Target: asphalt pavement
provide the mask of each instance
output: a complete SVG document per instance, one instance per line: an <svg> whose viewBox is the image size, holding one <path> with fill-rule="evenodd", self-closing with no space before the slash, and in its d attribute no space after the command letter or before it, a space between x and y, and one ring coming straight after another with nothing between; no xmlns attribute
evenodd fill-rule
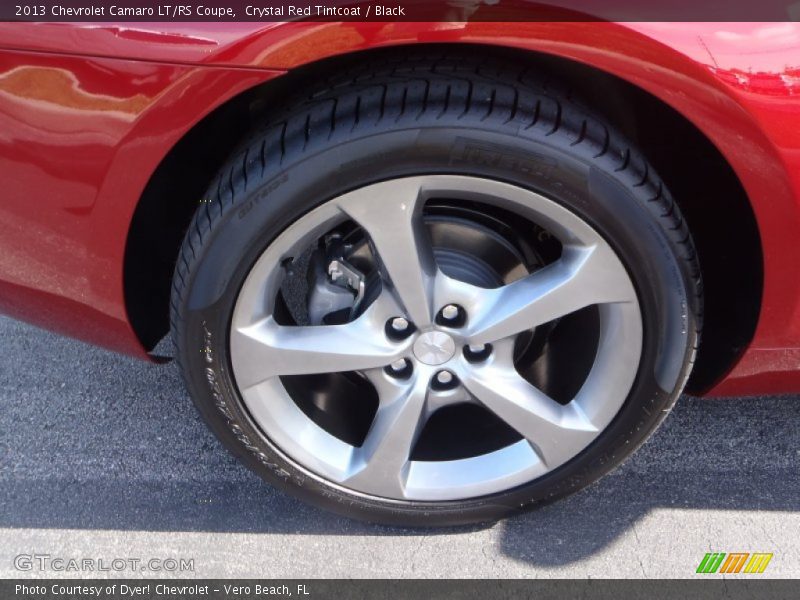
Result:
<svg viewBox="0 0 800 600"><path fill-rule="evenodd" d="M192 559L191 570L173 573L125 569L95 572L97 576L298 577L695 577L695 569L706 552L767 552L775 554L762 577L799 577L800 569L800 396L723 400L682 399L664 425L635 456L596 485L556 504L491 526L441 530L408 530L363 524L309 507L269 486L227 454L198 417L173 364L157 366L126 358L7 319L0 320L0 577L67 577L91 574L47 569L18 570L21 556L35 555L103 561L107 568L114 559Z"/></svg>

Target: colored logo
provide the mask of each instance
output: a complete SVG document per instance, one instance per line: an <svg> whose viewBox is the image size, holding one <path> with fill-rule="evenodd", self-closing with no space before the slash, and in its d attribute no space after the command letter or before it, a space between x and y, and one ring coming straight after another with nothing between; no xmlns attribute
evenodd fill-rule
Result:
<svg viewBox="0 0 800 600"><path fill-rule="evenodd" d="M763 573L774 555L770 553L707 553L702 560L697 568L696 573L709 574L719 573L728 574L736 574L740 573L755 574Z"/></svg>

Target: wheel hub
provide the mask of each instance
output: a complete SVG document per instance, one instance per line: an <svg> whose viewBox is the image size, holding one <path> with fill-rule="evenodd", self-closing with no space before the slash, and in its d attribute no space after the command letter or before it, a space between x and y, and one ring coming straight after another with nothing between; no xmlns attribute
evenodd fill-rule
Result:
<svg viewBox="0 0 800 600"><path fill-rule="evenodd" d="M435 330L422 333L414 343L413 348L414 356L421 362L425 364L434 366L443 364L451 359L455 355L456 349L455 342L452 337L444 332Z"/></svg>

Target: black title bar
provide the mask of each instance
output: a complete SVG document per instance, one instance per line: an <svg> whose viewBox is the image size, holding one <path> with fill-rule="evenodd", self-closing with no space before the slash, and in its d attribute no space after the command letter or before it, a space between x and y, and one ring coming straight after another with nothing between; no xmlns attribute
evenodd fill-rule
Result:
<svg viewBox="0 0 800 600"><path fill-rule="evenodd" d="M29 2L17 0L1 0L0 5L0 21L98 22L125 21L197 22L202 21L236 22L315 21L354 21L369 22L392 21L759 21L800 21L800 4L795 1L777 0L557 0L297 0L290 1L250 0L36 0Z"/></svg>

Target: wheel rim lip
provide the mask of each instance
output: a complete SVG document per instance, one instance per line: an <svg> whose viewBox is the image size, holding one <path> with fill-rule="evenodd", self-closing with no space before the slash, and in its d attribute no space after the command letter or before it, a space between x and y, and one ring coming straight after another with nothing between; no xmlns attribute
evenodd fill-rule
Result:
<svg viewBox="0 0 800 600"><path fill-rule="evenodd" d="M525 439L490 453L453 461L409 461L407 465L405 493L402 497L384 497L363 486L349 486L341 482L355 457L354 447L327 433L302 412L276 377L258 388L242 389L237 380L237 349L235 339L232 335L229 339L233 377L250 415L262 434L274 444L284 456L301 469L345 490L392 500L437 501L464 500L506 491L546 474L561 465L545 465ZM323 203L290 225L263 252L249 272L237 298L231 322L231 331L272 314L280 272L281 259L317 238L339 220L347 219L336 203L344 194ZM523 214L550 230L565 244L582 240L581 234L590 231L595 237L600 234L581 218L558 203L527 189L487 178L458 175L430 175L400 178L391 181L421 180L431 193L447 192L465 200L474 199ZM625 381L617 382L620 392L617 403L592 416L600 423L598 436L616 415L630 392L637 372L643 337L640 309L637 302L626 306L601 305L601 315L605 329L624 329L624 334L603 338L606 343L619 343L623 338L628 347L626 355L631 366ZM421 376L429 377L445 367L457 376L466 368L473 368L459 352L449 359L436 365L423 365ZM600 354L600 348L587 381L593 378ZM601 373L595 377L595 388L603 383ZM591 387L585 383L586 395L591 395Z"/></svg>

